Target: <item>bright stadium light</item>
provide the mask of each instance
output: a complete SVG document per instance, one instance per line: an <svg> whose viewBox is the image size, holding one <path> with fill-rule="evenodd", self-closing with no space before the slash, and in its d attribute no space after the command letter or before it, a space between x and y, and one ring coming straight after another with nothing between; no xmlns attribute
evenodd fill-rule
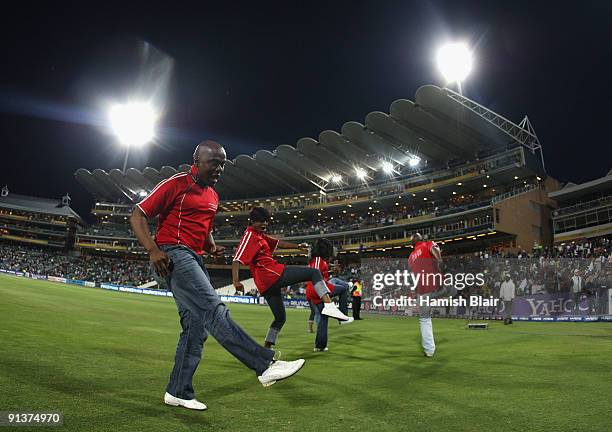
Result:
<svg viewBox="0 0 612 432"><path fill-rule="evenodd" d="M440 71L447 83L456 82L459 92L462 93L461 83L469 74L472 68L472 53L466 43L459 42L454 43L448 43L439 48L436 58L438 67Z"/></svg>
<svg viewBox="0 0 612 432"><path fill-rule="evenodd" d="M130 146L141 146L148 143L154 139L157 116L156 112L150 104L145 102L131 102L124 104L116 104L110 107L108 114L111 128L116 136L120 143L126 146L126 153L123 166L123 173L126 169Z"/></svg>
<svg viewBox="0 0 612 432"><path fill-rule="evenodd" d="M331 181L336 184L341 182L342 180L342 176L336 174L331 177Z"/></svg>
<svg viewBox="0 0 612 432"><path fill-rule="evenodd" d="M148 193L146 192L148 191L143 190L139 192L139 196L142 197L146 197Z"/></svg>
<svg viewBox="0 0 612 432"><path fill-rule="evenodd" d="M361 180L363 180L367 177L367 173L363 168L359 167L355 168L355 173L357 177Z"/></svg>
<svg viewBox="0 0 612 432"><path fill-rule="evenodd" d="M111 107L109 111L109 118L112 129L121 143L128 146L141 146L151 141L155 135L156 114L151 105L147 103L130 103L126 104L118 104Z"/></svg>
<svg viewBox="0 0 612 432"><path fill-rule="evenodd" d="M409 160L408 161L409 166L413 168L417 167L418 166L420 162L420 158L417 156L411 156Z"/></svg>
<svg viewBox="0 0 612 432"><path fill-rule="evenodd" d="M390 175L391 174L394 172L394 166L391 162L385 161L383 161L381 165L381 168L385 173Z"/></svg>

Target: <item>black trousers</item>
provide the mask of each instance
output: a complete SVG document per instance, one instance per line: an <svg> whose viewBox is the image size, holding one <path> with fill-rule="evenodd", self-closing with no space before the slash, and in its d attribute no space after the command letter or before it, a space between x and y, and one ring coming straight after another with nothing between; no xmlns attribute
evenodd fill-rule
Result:
<svg viewBox="0 0 612 432"><path fill-rule="evenodd" d="M353 318L357 320L361 319L360 317L361 301L361 297L355 296L352 297L352 302Z"/></svg>
<svg viewBox="0 0 612 432"><path fill-rule="evenodd" d="M323 281L323 277L318 269L304 266L286 266L284 271L281 276L263 295L271 310L274 317L267 334L265 341L275 345L279 333L286 321L286 312L281 292L281 288L297 283L310 281L314 284L318 282Z"/></svg>

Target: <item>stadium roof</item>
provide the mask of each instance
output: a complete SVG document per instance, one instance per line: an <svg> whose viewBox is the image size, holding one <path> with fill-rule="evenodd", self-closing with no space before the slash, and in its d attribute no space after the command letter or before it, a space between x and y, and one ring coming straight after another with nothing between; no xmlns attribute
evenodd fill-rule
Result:
<svg viewBox="0 0 612 432"><path fill-rule="evenodd" d="M370 178L381 178L380 167L383 161L392 162L399 175L405 175L414 170L407 163L411 157L417 156L429 167L441 167L452 161L472 160L478 155L496 150L525 144L523 136L531 137L530 132L470 100L447 89L427 85L418 89L414 102L404 99L392 102L389 114L377 111L367 114L364 124L352 121L344 124L339 132L328 130L322 132L317 139L303 137L294 145L280 145L274 151L260 150L253 155L240 155L226 165L225 171L215 188L223 199L241 199L335 189L337 185L330 183L333 175L341 175L345 186L362 184L355 174L356 167L364 169ZM139 199L140 194L150 191L159 181L176 173L176 168L165 166L160 170L148 167L141 171L131 168L125 173L117 169L106 172L98 168L91 172L82 168L75 172L76 179L98 200L132 202ZM180 165L177 171L187 171L190 165Z"/></svg>
<svg viewBox="0 0 612 432"><path fill-rule="evenodd" d="M580 184L571 183L567 183L564 187L557 191L549 193L549 198L559 201L571 200L583 196L606 191L612 191L612 170L610 170L606 176Z"/></svg>
<svg viewBox="0 0 612 432"><path fill-rule="evenodd" d="M72 209L68 206L62 205L59 199L55 200L51 199L33 197L11 193L6 196L0 196L0 208L11 210L40 213L44 214L74 218L82 222L81 217Z"/></svg>

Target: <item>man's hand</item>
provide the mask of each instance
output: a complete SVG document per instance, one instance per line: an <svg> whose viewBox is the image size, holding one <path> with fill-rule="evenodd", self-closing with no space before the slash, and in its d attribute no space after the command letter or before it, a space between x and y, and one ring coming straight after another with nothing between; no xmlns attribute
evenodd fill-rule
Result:
<svg viewBox="0 0 612 432"><path fill-rule="evenodd" d="M307 250L309 247L308 243L304 243L306 242L298 244L298 246L300 249Z"/></svg>
<svg viewBox="0 0 612 432"><path fill-rule="evenodd" d="M226 247L222 245L215 245L211 247L209 252L214 258L222 257L226 249Z"/></svg>
<svg viewBox="0 0 612 432"><path fill-rule="evenodd" d="M243 284L239 281L234 281L233 284L235 288L236 291L239 292L244 293L244 288Z"/></svg>
<svg viewBox="0 0 612 432"><path fill-rule="evenodd" d="M162 251L156 247L149 253L149 257L150 261L153 265L158 275L163 278L167 278L170 273L170 260L166 253Z"/></svg>

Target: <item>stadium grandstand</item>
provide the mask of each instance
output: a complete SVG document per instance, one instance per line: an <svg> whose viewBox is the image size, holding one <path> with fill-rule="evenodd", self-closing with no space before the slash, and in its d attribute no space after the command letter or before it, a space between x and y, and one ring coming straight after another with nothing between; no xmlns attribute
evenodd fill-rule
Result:
<svg viewBox="0 0 612 432"><path fill-rule="evenodd" d="M531 249L535 245L549 245L553 238L548 222L551 203L547 193L558 188L557 182L546 175L540 143L527 117L518 125L453 91L425 85L416 92L415 102L403 99L393 102L389 113L373 112L366 116L365 123L351 122L344 124L340 132L323 131L317 140L302 137L295 146L281 145L274 151L261 150L252 156L240 155L228 164L216 188L222 200L216 221L215 236L219 243L234 247L247 224L248 209L256 205L267 206L274 214L270 232L291 240L312 241L324 235L333 241L341 256L407 255L409 236L416 231L443 244L446 250L456 252L495 247ZM76 247L100 251L111 250L138 254L143 252L130 231L127 219L133 206L164 178L189 169L188 163L176 168L169 167L105 171L80 169L75 174L76 178L97 200L92 212L99 222L77 236ZM278 258L304 262L306 257L298 251L284 250Z"/></svg>
<svg viewBox="0 0 612 432"><path fill-rule="evenodd" d="M554 232L554 242L558 244L585 238L593 238L612 234L612 169L605 176L582 184L567 183L561 190L549 192L549 198L555 201L558 207L552 214L552 221Z"/></svg>
<svg viewBox="0 0 612 432"><path fill-rule="evenodd" d="M70 199L68 195L56 200L39 198L11 193L8 186L4 186L0 194L0 239L16 244L25 244L36 245L66 250L72 248L77 230L84 225L84 221L70 206Z"/></svg>
<svg viewBox="0 0 612 432"><path fill-rule="evenodd" d="M541 146L526 116L519 126L450 90L427 86L418 89L415 102L400 99L391 105L390 113L373 112L366 116L365 124L350 122L343 125L341 132L323 131L317 141L305 137L294 146L282 145L272 152L263 149L252 156L240 155L228 163L216 188L221 200L214 227L216 242L229 246L223 259L206 263L214 286L224 295L234 294L229 270L234 248L247 225L249 210L254 206L266 206L274 214L268 232L289 241L314 243L317 238L328 237L337 248L342 276L347 279L367 279L371 272L393 266L400 268L412 247L408 239L417 232L441 245L449 269L486 269L486 285L469 294L498 295L503 267L517 283L517 295L523 298L539 295L543 299L566 297L574 270L588 277L593 288L584 298L583 313L600 314L609 312L606 291L612 278L609 199L612 175L580 185L568 184L563 187L545 172ZM103 171L78 169L75 178L96 200L91 210L96 222L88 226L67 206L52 201L9 195L2 198L2 215L9 213L14 227L2 237L10 239L27 218L28 227L21 227L22 242L45 246L50 241L46 219L64 216L63 237L55 244L69 250L62 254L51 253L44 246L1 247L0 267L12 271L80 280L98 286L109 284L146 288L155 287L145 252L131 231L128 219L134 206L162 180L191 167L185 163L176 169L171 167ZM372 302L376 294L366 283L363 300L364 310L404 313L402 308L383 308ZM275 255L281 262L306 264L307 254L297 250L279 250ZM500 311L487 309L437 311L443 316L489 316ZM288 288L286 295L301 297L305 293L303 285ZM391 288L386 295L392 298L404 291ZM243 280L251 276L245 266L241 271ZM547 271L552 268L564 268L554 274ZM29 201L29 216L23 216Z"/></svg>

